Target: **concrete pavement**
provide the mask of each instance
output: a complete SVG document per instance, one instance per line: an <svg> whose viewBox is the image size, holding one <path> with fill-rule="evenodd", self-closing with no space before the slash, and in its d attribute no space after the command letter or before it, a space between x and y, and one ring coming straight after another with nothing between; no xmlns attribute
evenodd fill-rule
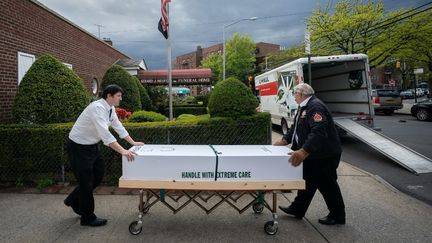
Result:
<svg viewBox="0 0 432 243"><path fill-rule="evenodd" d="M106 226L96 228L80 226L79 217L62 204L66 192L73 188L57 188L56 193L50 194L34 193L31 189L24 193L12 193L3 191L0 195L0 238L2 242L204 242L350 242L432 242L432 206L425 204L398 191L379 178L343 162L338 170L339 181L346 205L347 217L347 225L329 226L321 225L316 221L328 213L321 195L317 192L304 220L295 220L278 210L279 232L273 236L266 235L263 229L264 223L271 218L271 214L267 209L261 214L255 214L251 209L241 214L224 203L212 213L208 215L192 203L175 215L163 205L159 203L153 206L144 217L144 227L141 234L134 236L128 232L128 224L138 217L138 195L130 195L137 191L121 190L109 187L97 188L96 193L96 214L109 220ZM278 205L287 205L295 198L295 193L279 193L278 198ZM281 135L274 134L274 139Z"/></svg>

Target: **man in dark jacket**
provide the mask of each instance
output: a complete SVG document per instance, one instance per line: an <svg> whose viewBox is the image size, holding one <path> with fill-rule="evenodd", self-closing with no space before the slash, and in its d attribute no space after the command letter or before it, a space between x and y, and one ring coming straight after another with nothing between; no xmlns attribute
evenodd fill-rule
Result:
<svg viewBox="0 0 432 243"><path fill-rule="evenodd" d="M307 84L299 84L294 89L295 100L299 104L299 108L295 117L294 122L289 131L281 140L277 141L274 145L286 145L291 144L294 151L291 155L289 161L293 166L297 166L303 163L303 177L306 183L306 189L297 191L297 196L292 204L288 207L279 207L282 211L299 219L303 218L310 204L317 189L321 192L330 212L326 217L319 219L319 223L328 225L345 224L345 208L342 196L337 180L337 175L336 170L339 164L342 151L337 131L332 117L326 105L314 95L314 90Z"/></svg>

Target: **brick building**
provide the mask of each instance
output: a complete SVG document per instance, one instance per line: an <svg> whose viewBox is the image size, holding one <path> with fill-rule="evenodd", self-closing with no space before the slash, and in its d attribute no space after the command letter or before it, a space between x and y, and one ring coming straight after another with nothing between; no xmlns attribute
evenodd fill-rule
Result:
<svg viewBox="0 0 432 243"><path fill-rule="evenodd" d="M223 44L217 44L212 46L204 48L200 46L197 47L196 51L191 52L183 55L177 56L174 65L174 69L191 69L196 68L200 66L202 60L206 58L209 55L215 53L222 54L223 48ZM256 43L256 66L265 61L265 57L271 53L279 52L281 46L274 44L262 42Z"/></svg>
<svg viewBox="0 0 432 243"><path fill-rule="evenodd" d="M1 0L0 5L0 122L11 121L13 101L20 81L33 62L42 54L49 53L58 59L80 76L89 92L94 91L99 85L106 70L119 59L128 59L129 57L86 31L35 0Z"/></svg>

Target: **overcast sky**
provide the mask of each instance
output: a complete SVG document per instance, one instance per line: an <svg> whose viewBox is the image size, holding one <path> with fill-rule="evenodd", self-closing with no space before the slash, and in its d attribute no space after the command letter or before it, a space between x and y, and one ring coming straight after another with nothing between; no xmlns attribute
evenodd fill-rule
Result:
<svg viewBox="0 0 432 243"><path fill-rule="evenodd" d="M222 42L222 32L223 26L243 18L258 17L256 21L243 21L226 28L226 40L236 32L247 34L256 42L266 42L288 47L301 42L304 38L305 18L309 16L314 9L326 6L329 1L334 6L338 1L295 0L173 0L170 4L170 23L172 54L173 63L176 56L194 51L198 45L206 47ZM110 38L113 42L113 46L133 59L145 59L149 69L165 69L167 65L166 56L166 41L158 30L157 25L161 15L159 0L76 0L72 1L62 0L38 0L43 4L94 35L98 36L98 25L103 25L100 29L100 38ZM415 7L427 2L423 0L384 0L386 10Z"/></svg>

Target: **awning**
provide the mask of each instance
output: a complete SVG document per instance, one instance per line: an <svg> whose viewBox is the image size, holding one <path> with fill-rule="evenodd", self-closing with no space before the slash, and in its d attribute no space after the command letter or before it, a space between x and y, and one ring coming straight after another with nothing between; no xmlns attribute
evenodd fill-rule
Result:
<svg viewBox="0 0 432 243"><path fill-rule="evenodd" d="M192 85L207 84L211 84L211 75L212 77L211 69L207 68L201 69L178 69L172 70L172 85ZM139 80L144 84L151 85L168 85L168 77L167 70L140 70L137 75Z"/></svg>

